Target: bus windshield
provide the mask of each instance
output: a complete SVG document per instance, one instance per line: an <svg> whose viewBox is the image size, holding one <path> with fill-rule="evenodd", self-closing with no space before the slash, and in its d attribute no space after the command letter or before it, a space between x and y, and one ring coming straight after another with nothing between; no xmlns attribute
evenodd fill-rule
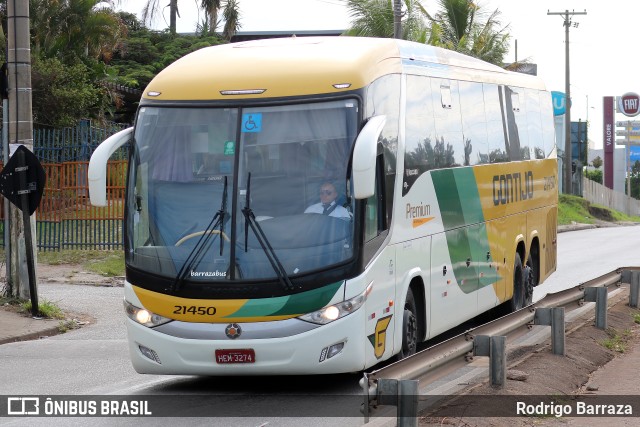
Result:
<svg viewBox="0 0 640 427"><path fill-rule="evenodd" d="M204 282L258 280L279 280L324 269L353 258L354 202L350 197L349 160L358 127L358 101L351 99L316 103L251 108L141 107L137 119L131 160L127 204L126 259L128 266L179 281Z"/></svg>

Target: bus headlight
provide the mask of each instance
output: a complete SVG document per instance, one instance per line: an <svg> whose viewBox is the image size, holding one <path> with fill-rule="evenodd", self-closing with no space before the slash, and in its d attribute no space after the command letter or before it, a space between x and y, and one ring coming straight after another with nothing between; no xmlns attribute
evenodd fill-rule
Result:
<svg viewBox="0 0 640 427"><path fill-rule="evenodd" d="M126 315L132 320L138 323L148 327L155 327L173 320L153 313L143 308L139 308L125 300L123 301Z"/></svg>
<svg viewBox="0 0 640 427"><path fill-rule="evenodd" d="M317 324L327 324L338 319L346 316L358 310L365 302L372 288L373 282L371 282L367 287L364 292L348 300L340 302L330 306L325 307L320 310L300 316L298 318L305 321Z"/></svg>

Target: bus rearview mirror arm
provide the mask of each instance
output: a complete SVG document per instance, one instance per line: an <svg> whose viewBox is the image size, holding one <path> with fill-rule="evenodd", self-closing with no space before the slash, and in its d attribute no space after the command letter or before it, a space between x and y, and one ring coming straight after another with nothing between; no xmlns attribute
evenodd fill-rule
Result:
<svg viewBox="0 0 640 427"><path fill-rule="evenodd" d="M95 150L90 159L88 173L89 194L92 205L97 206L106 206L106 177L108 160L115 151L130 140L133 129L133 126L119 132L111 136L101 143Z"/></svg>
<svg viewBox="0 0 640 427"><path fill-rule="evenodd" d="M354 197L359 200L368 198L374 195L375 191L375 181L376 165L377 145L379 137L386 122L386 116L382 115L372 117L369 119L356 139L353 154L353 179Z"/></svg>

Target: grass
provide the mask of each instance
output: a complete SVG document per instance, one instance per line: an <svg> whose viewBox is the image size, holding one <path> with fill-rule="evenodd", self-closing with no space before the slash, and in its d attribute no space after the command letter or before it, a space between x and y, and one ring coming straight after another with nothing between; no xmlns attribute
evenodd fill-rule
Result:
<svg viewBox="0 0 640 427"><path fill-rule="evenodd" d="M581 197L563 194L560 194L558 208L558 225L566 225L574 223L592 224L599 220L614 222L619 222L624 221L640 223L640 217L636 216L630 216L618 211L612 210L606 207L591 203Z"/></svg>
<svg viewBox="0 0 640 427"><path fill-rule="evenodd" d="M109 277L118 276L124 276L125 267L124 262L124 251L106 251L84 250L62 250L60 251L43 251L39 252L37 257L38 263L52 265L75 264L79 264L86 270Z"/></svg>
<svg viewBox="0 0 640 427"><path fill-rule="evenodd" d="M610 350L622 353L626 352L628 341L633 337L633 333L630 329L626 329L621 333L620 333L614 329L609 329L607 332L610 337L600 342L604 347Z"/></svg>
<svg viewBox="0 0 640 427"><path fill-rule="evenodd" d="M38 301L39 312L40 316L50 319L56 319L63 320L65 316L62 310L54 303L50 301L46 300ZM30 300L24 301L19 304L22 311L26 313L31 313L32 304Z"/></svg>
<svg viewBox="0 0 640 427"><path fill-rule="evenodd" d="M640 324L640 313L635 313L633 317L636 324Z"/></svg>

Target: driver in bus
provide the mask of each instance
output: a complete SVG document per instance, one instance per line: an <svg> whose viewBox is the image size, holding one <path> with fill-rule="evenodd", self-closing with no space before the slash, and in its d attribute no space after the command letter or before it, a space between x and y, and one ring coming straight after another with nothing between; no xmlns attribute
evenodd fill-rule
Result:
<svg viewBox="0 0 640 427"><path fill-rule="evenodd" d="M351 216L348 211L344 206L339 205L336 201L338 195L335 186L329 182L322 183L320 190L320 202L312 205L307 208L304 213L308 213L321 214L346 220L350 220Z"/></svg>

